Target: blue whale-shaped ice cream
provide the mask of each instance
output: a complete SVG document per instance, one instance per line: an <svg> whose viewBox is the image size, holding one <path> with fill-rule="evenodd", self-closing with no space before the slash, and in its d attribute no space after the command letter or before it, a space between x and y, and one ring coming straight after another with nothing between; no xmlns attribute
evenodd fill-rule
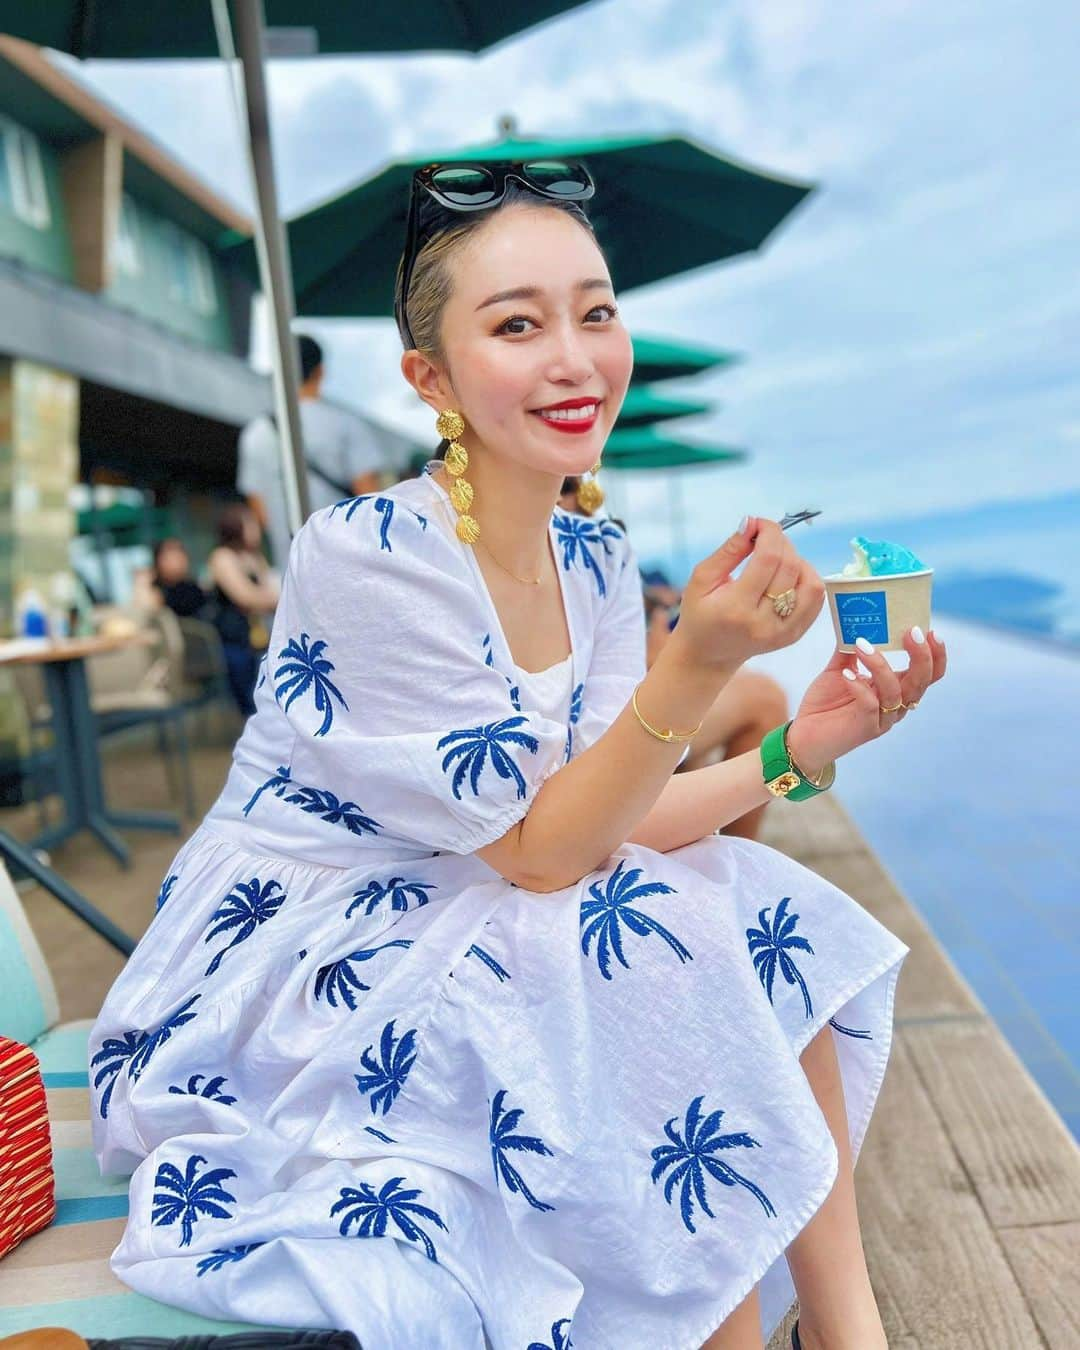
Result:
<svg viewBox="0 0 1080 1350"><path fill-rule="evenodd" d="M926 570L925 564L910 550L884 540L871 540L864 536L856 536L850 541L855 555L854 560L844 567L842 575L848 577L875 577L922 571Z"/></svg>

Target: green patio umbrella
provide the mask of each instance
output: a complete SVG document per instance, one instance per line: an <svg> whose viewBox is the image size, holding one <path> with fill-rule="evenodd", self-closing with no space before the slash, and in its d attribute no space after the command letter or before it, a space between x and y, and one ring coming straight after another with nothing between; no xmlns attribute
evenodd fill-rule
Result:
<svg viewBox="0 0 1080 1350"><path fill-rule="evenodd" d="M695 375L710 369L728 366L737 363L741 358L737 353L719 350L669 339L634 336L632 340L634 359L634 381L643 383Z"/></svg>
<svg viewBox="0 0 1080 1350"><path fill-rule="evenodd" d="M0 0L0 32L84 58L170 58L219 56L240 59L252 181L256 202L255 254L262 288L267 296L272 333L273 381L286 491L294 531L308 514L309 502L297 398L299 369L291 327L295 304L279 210L271 146L264 55L314 56L320 52L479 51L557 14L580 6L583 0L410 0L406 3L372 5L340 0L177 0L167 4L125 3L120 0Z"/></svg>
<svg viewBox="0 0 1080 1350"><path fill-rule="evenodd" d="M433 151L396 162L289 221L287 226L298 313L328 317L377 317L392 314L394 282L405 231L411 177L415 169L429 163L542 159L584 159L596 182L596 196L587 204L618 288L625 290L668 278L760 247L772 232L809 193L812 186L769 175L722 156L682 136L579 137L532 139L510 134L493 143ZM255 261L249 245L242 244L252 267Z"/></svg>
<svg viewBox="0 0 1080 1350"><path fill-rule="evenodd" d="M559 13L579 6L583 0L466 0L411 0L405 4L362 4L341 0L262 0L269 55L305 56L326 53L445 51L479 51ZM0 31L86 59L214 57L220 54L210 0L174 0L170 3L126 3L122 0L0 0ZM229 0L229 8L238 23L245 0Z"/></svg>
<svg viewBox="0 0 1080 1350"><path fill-rule="evenodd" d="M614 428L620 430L688 416L700 415L712 410L715 405L705 402L697 402L661 395L644 385L632 383L628 390Z"/></svg>
<svg viewBox="0 0 1080 1350"><path fill-rule="evenodd" d="M683 471L693 467L706 467L741 462L747 458L747 451L725 446L708 446L682 441L650 425L620 431L616 428L609 436L602 457L602 469L620 471L665 471L668 501L671 550L684 557L686 550L685 505L683 498Z"/></svg>
<svg viewBox="0 0 1080 1350"><path fill-rule="evenodd" d="M724 446L711 446L684 441L648 425L621 430L616 428L609 436L603 451L602 462L603 469L644 470L662 469L738 462L748 458L745 450Z"/></svg>

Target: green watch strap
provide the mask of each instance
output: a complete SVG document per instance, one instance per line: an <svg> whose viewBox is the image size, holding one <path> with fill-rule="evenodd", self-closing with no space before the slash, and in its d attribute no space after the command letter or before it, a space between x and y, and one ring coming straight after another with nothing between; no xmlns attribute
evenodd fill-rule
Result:
<svg viewBox="0 0 1080 1350"><path fill-rule="evenodd" d="M768 732L761 744L761 754L763 773L766 786L773 795L797 802L811 798L829 789L835 778L835 766L831 763L822 774L817 785L804 775L794 764L787 746L786 737L791 721Z"/></svg>

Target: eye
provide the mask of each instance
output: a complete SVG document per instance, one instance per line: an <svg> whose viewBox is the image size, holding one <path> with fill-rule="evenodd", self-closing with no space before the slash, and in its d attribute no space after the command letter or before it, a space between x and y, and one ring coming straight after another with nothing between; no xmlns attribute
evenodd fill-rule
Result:
<svg viewBox="0 0 1080 1350"><path fill-rule="evenodd" d="M609 322L618 316L618 308L612 303L605 302L606 303L597 306L590 310L585 319L589 320L593 315L602 314L601 322Z"/></svg>
<svg viewBox="0 0 1080 1350"><path fill-rule="evenodd" d="M529 330L521 327L512 327L512 325L518 325L531 324L535 327L535 322L526 316L520 315L515 315L505 320L495 329L496 334L505 333L511 335L522 335Z"/></svg>

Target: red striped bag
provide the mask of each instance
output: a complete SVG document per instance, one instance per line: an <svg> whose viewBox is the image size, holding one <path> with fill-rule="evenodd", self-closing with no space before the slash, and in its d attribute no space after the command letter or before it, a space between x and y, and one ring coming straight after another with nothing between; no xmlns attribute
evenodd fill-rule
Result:
<svg viewBox="0 0 1080 1350"><path fill-rule="evenodd" d="M26 1237L49 1224L55 1215L55 1183L45 1090L36 1056L29 1048L16 1041L0 1036L0 1259Z"/></svg>

